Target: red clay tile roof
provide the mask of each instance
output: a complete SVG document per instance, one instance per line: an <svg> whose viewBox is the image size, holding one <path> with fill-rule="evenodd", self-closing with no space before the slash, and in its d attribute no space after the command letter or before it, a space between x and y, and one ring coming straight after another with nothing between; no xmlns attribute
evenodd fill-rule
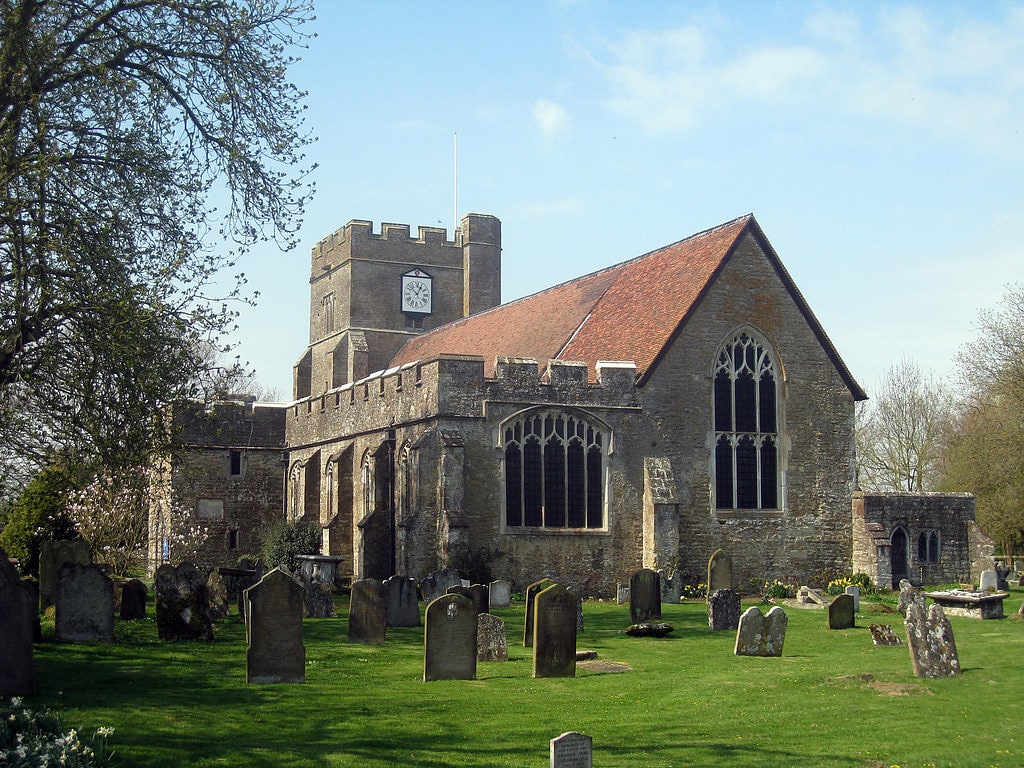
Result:
<svg viewBox="0 0 1024 768"><path fill-rule="evenodd" d="M542 367L551 359L586 362L592 378L598 361L634 361L637 366L638 382L642 383L741 238L748 233L756 237L857 399L866 397L845 367L752 215L747 215L633 259L435 329L408 341L389 364L395 366L447 353L483 356L486 376L493 376L495 356L535 358Z"/></svg>

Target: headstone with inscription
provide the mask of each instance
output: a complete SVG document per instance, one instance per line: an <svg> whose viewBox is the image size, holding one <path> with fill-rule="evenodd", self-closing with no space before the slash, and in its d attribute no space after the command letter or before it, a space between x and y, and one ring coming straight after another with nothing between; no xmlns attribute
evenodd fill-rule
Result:
<svg viewBox="0 0 1024 768"><path fill-rule="evenodd" d="M77 563L66 562L59 568L55 596L55 627L56 639L61 642L87 643L114 642L114 590L112 580L96 565L84 565Z"/></svg>
<svg viewBox="0 0 1024 768"><path fill-rule="evenodd" d="M926 614L919 604L913 603L908 607L905 623L906 634L914 673L917 677L932 678L955 676L961 671L952 627L941 606L933 603Z"/></svg>
<svg viewBox="0 0 1024 768"><path fill-rule="evenodd" d="M459 594L445 594L431 602L426 608L424 620L424 681L467 679L475 679L477 664L477 640L479 615L471 599Z"/></svg>
<svg viewBox="0 0 1024 768"><path fill-rule="evenodd" d="M767 615L763 615L757 606L751 606L741 615L735 643L734 655L777 657L782 655L788 619L781 607L775 606L768 611Z"/></svg>
<svg viewBox="0 0 1024 768"><path fill-rule="evenodd" d="M507 641L504 620L497 616L487 613L480 613L478 617L477 652L477 661L503 662L508 660Z"/></svg>
<svg viewBox="0 0 1024 768"><path fill-rule="evenodd" d="M829 604L827 608L828 620L828 628L834 630L855 628L855 621L854 600L852 595L844 593L835 597Z"/></svg>
<svg viewBox="0 0 1024 768"><path fill-rule="evenodd" d="M54 603L57 579L60 568L64 563L77 563L85 566L92 562L89 543L82 540L60 540L58 541L41 541L39 559L39 611L43 612Z"/></svg>
<svg viewBox="0 0 1024 768"><path fill-rule="evenodd" d="M566 732L557 737L550 740L550 768L593 768L592 747L592 737L578 732Z"/></svg>
<svg viewBox="0 0 1024 768"><path fill-rule="evenodd" d="M155 600L158 634L161 640L172 641L213 641L213 630L209 610L205 576L191 563L185 562L176 567L168 563L161 565L155 573Z"/></svg>
<svg viewBox="0 0 1024 768"><path fill-rule="evenodd" d="M33 662L33 637L39 599L31 585L20 578L15 568L9 560L6 552L0 549L0 646L3 650L0 654L0 699L32 693L36 685Z"/></svg>
<svg viewBox="0 0 1024 768"><path fill-rule="evenodd" d="M509 581L502 579L490 581L488 586L489 604L489 609L502 608L508 608L511 604L512 585Z"/></svg>
<svg viewBox="0 0 1024 768"><path fill-rule="evenodd" d="M305 651L303 641L303 617L306 587L283 567L277 567L265 575L258 583L246 590L245 595L247 609L247 682L253 684L305 682Z"/></svg>
<svg viewBox="0 0 1024 768"><path fill-rule="evenodd" d="M524 647L532 647L533 643L535 607L535 599L537 594L544 589L556 583L554 580L545 577L531 584L527 587L525 596L526 600L523 643Z"/></svg>
<svg viewBox="0 0 1024 768"><path fill-rule="evenodd" d="M657 572L650 569L645 568L633 573L630 582L630 617L633 624L644 623L661 618L661 595L660 578Z"/></svg>
<svg viewBox="0 0 1024 768"><path fill-rule="evenodd" d="M536 595L535 602L535 618L533 652L533 678L553 677L575 677L577 602L576 596L562 585L553 584Z"/></svg>
<svg viewBox="0 0 1024 768"><path fill-rule="evenodd" d="M727 630L734 631L738 629L741 611L741 601L739 593L732 589L718 589L708 597L708 622L710 631L723 631Z"/></svg>
<svg viewBox="0 0 1024 768"><path fill-rule="evenodd" d="M131 579L124 582L121 587L121 602L119 616L121 620L137 620L146 618L146 601L148 592L145 583L138 579Z"/></svg>
<svg viewBox="0 0 1024 768"><path fill-rule="evenodd" d="M732 559L723 549L718 549L709 558L707 570L707 592L709 596L718 589L733 589L733 564Z"/></svg>
<svg viewBox="0 0 1024 768"><path fill-rule="evenodd" d="M367 578L352 583L351 588L347 638L349 642L374 645L380 645L385 643L387 609L387 595L384 585L377 579Z"/></svg>
<svg viewBox="0 0 1024 768"><path fill-rule="evenodd" d="M445 594L450 586L462 584L459 572L455 569L444 569L428 573L419 583L419 587L424 603L428 604L437 598Z"/></svg>
<svg viewBox="0 0 1024 768"><path fill-rule="evenodd" d="M421 625L418 595L418 588L414 578L395 574L384 581L385 588L387 593L387 607L386 624L390 627L416 627Z"/></svg>

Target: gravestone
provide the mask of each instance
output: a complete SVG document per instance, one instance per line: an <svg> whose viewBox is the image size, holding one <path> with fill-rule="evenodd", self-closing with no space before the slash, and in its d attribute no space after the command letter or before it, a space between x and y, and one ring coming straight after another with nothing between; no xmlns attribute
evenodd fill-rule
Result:
<svg viewBox="0 0 1024 768"><path fill-rule="evenodd" d="M681 601L682 585L682 575L677 571L670 576L663 570L658 571L661 587L661 599L662 603L673 604L679 604Z"/></svg>
<svg viewBox="0 0 1024 768"><path fill-rule="evenodd" d="M418 597L418 588L416 582L413 578L394 574L383 582L387 593L387 603L386 626L391 627L417 627L421 625Z"/></svg>
<svg viewBox="0 0 1024 768"><path fill-rule="evenodd" d="M445 594L431 602L426 608L424 622L424 681L466 679L476 679L477 656L478 615L471 599L459 594Z"/></svg>
<svg viewBox="0 0 1024 768"><path fill-rule="evenodd" d="M387 595L384 585L377 579L368 578L352 582L351 589L347 638L349 642L374 645L381 645L385 643L387 608Z"/></svg>
<svg viewBox="0 0 1024 768"><path fill-rule="evenodd" d="M532 647L533 643L534 629L535 601L536 594L556 583L553 579L544 578L529 585L526 590L526 601L523 643L524 647Z"/></svg>
<svg viewBox="0 0 1024 768"><path fill-rule="evenodd" d="M445 569L431 572L418 584L425 604L429 604L446 593L449 587L456 585L461 585L461 579L456 569Z"/></svg>
<svg viewBox="0 0 1024 768"><path fill-rule="evenodd" d="M618 605L623 605L630 602L630 586L627 584L617 583L616 601Z"/></svg>
<svg viewBox="0 0 1024 768"><path fill-rule="evenodd" d="M735 655L770 657L777 657L782 655L788 619L781 607L775 606L768 611L767 615L763 615L757 606L751 606L741 615L734 650Z"/></svg>
<svg viewBox="0 0 1024 768"><path fill-rule="evenodd" d="M661 594L660 579L657 572L650 569L645 568L633 573L630 582L630 615L632 624L645 623L653 619L661 619Z"/></svg>
<svg viewBox="0 0 1024 768"><path fill-rule="evenodd" d="M473 601L478 613L487 613L489 609L489 603L488 588L486 585L474 584L467 586L459 584L448 588L447 593L460 594L467 597Z"/></svg>
<svg viewBox="0 0 1024 768"><path fill-rule="evenodd" d="M998 573L994 570L985 570L980 573L979 591L983 592L988 591L996 591L998 588Z"/></svg>
<svg viewBox="0 0 1024 768"><path fill-rule="evenodd" d="M829 604L827 609L828 617L828 627L833 630L855 628L855 616L853 595L843 594L835 597Z"/></svg>
<svg viewBox="0 0 1024 768"><path fill-rule="evenodd" d="M34 588L27 582L22 580L4 550L0 549L0 646L3 650L0 654L0 699L33 693L36 685L33 662L33 635L38 612L39 599Z"/></svg>
<svg viewBox="0 0 1024 768"><path fill-rule="evenodd" d="M905 625L908 646L915 675L919 677L931 678L955 676L961 672L955 641L950 623L940 606L933 603L926 614L919 604L913 603L908 607Z"/></svg>
<svg viewBox="0 0 1024 768"><path fill-rule="evenodd" d="M996 591L1005 591L1009 589L1008 577L1011 575L1012 569L1008 567L1004 567L997 563L994 567L994 570L996 574Z"/></svg>
<svg viewBox="0 0 1024 768"><path fill-rule="evenodd" d="M553 584L536 595L533 653L533 678L557 677L574 677L576 661L576 628L578 600L574 594L560 584Z"/></svg>
<svg viewBox="0 0 1024 768"><path fill-rule="evenodd" d="M504 620L497 616L487 613L478 614L477 655L478 661L504 662L508 660L507 647L507 639Z"/></svg>
<svg viewBox="0 0 1024 768"><path fill-rule="evenodd" d="M260 581L245 591L247 623L247 682L251 684L267 684L305 681L305 651L303 641L303 617L306 587L283 567L277 567L265 575Z"/></svg>
<svg viewBox="0 0 1024 768"><path fill-rule="evenodd" d="M584 624L583 603L582 599L572 587L567 587L576 600L576 630L577 634L581 634L585 628Z"/></svg>
<svg viewBox="0 0 1024 768"><path fill-rule="evenodd" d="M309 618L336 618L337 610L332 589L332 584L314 577L310 578L304 574L297 577L305 589L303 602L305 616Z"/></svg>
<svg viewBox="0 0 1024 768"><path fill-rule="evenodd" d="M891 646L902 645L902 642L893 630L892 625L886 625L870 624L869 629L872 636L873 644L880 646Z"/></svg>
<svg viewBox="0 0 1024 768"><path fill-rule="evenodd" d="M592 737L578 732L566 732L555 738L550 740L550 768L593 768L592 751Z"/></svg>
<svg viewBox="0 0 1024 768"><path fill-rule="evenodd" d="M224 578L218 570L214 570L209 573L206 583L208 611L211 619L226 619L229 614L229 601L227 588Z"/></svg>
<svg viewBox="0 0 1024 768"><path fill-rule="evenodd" d="M709 559L707 569L707 594L710 595L718 589L733 589L733 565L732 558L721 549L717 549Z"/></svg>
<svg viewBox="0 0 1024 768"><path fill-rule="evenodd" d="M808 604L827 605L829 601L822 596L819 591L804 585L799 588L797 598L798 602Z"/></svg>
<svg viewBox="0 0 1024 768"><path fill-rule="evenodd" d="M732 589L718 589L709 596L708 603L708 623L710 631L738 630L741 611L741 601L739 593Z"/></svg>
<svg viewBox="0 0 1024 768"><path fill-rule="evenodd" d="M246 620L244 592L250 587L257 583L267 573L266 568L262 560L258 560L253 569L241 569L237 577L236 584L238 589L237 600L239 617L244 623Z"/></svg>
<svg viewBox="0 0 1024 768"><path fill-rule="evenodd" d="M146 618L147 587L140 579L131 579L123 583L121 590L121 602L119 616L121 620L137 620Z"/></svg>
<svg viewBox="0 0 1024 768"><path fill-rule="evenodd" d="M854 604L854 612L860 612L860 600L861 594L859 585L848 585L845 590L845 593L853 598Z"/></svg>
<svg viewBox="0 0 1024 768"><path fill-rule="evenodd" d="M192 563L185 562L176 567L167 563L160 566L155 573L155 597L158 634L162 641L213 641L212 621L209 614L206 579Z"/></svg>
<svg viewBox="0 0 1024 768"><path fill-rule="evenodd" d="M914 587L908 580L904 579L899 582L900 590L898 598L897 610L904 618L910 605L917 604L923 611L926 607L926 597L923 591Z"/></svg>
<svg viewBox="0 0 1024 768"><path fill-rule="evenodd" d="M41 541L39 559L39 611L43 612L54 603L58 572L64 563L77 563L83 565L91 564L90 546L87 542L80 540L61 540L59 541Z"/></svg>
<svg viewBox="0 0 1024 768"><path fill-rule="evenodd" d="M66 562L59 568L55 596L55 625L56 639L61 642L92 643L114 641L114 590L112 580L97 565L85 565L78 563Z"/></svg>
<svg viewBox="0 0 1024 768"><path fill-rule="evenodd" d="M489 589L489 609L502 608L508 608L511 604L511 583L506 580L494 580L488 585Z"/></svg>

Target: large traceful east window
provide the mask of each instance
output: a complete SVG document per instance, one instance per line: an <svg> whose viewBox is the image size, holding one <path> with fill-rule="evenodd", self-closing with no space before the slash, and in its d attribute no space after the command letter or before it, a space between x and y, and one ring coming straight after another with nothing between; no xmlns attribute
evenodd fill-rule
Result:
<svg viewBox="0 0 1024 768"><path fill-rule="evenodd" d="M722 346L716 365L714 384L714 424L716 435L714 462L716 508L746 510L779 508L777 384L774 364L766 344L744 331Z"/></svg>
<svg viewBox="0 0 1024 768"><path fill-rule="evenodd" d="M503 429L503 443L505 462L505 525L514 528L586 529L603 528L604 521L603 468L607 437L601 429L580 416L556 412L534 412L506 424Z"/></svg>

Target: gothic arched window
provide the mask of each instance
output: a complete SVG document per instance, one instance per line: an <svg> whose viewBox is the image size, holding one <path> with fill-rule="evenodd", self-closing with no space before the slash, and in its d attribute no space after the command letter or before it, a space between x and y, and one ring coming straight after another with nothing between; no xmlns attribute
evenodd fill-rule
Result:
<svg viewBox="0 0 1024 768"><path fill-rule="evenodd" d="M721 347L716 364L714 382L714 425L716 437L714 459L715 503L717 509L776 509L782 507L779 500L778 455L779 446L778 387L774 362L766 344L748 331L738 334Z"/></svg>

